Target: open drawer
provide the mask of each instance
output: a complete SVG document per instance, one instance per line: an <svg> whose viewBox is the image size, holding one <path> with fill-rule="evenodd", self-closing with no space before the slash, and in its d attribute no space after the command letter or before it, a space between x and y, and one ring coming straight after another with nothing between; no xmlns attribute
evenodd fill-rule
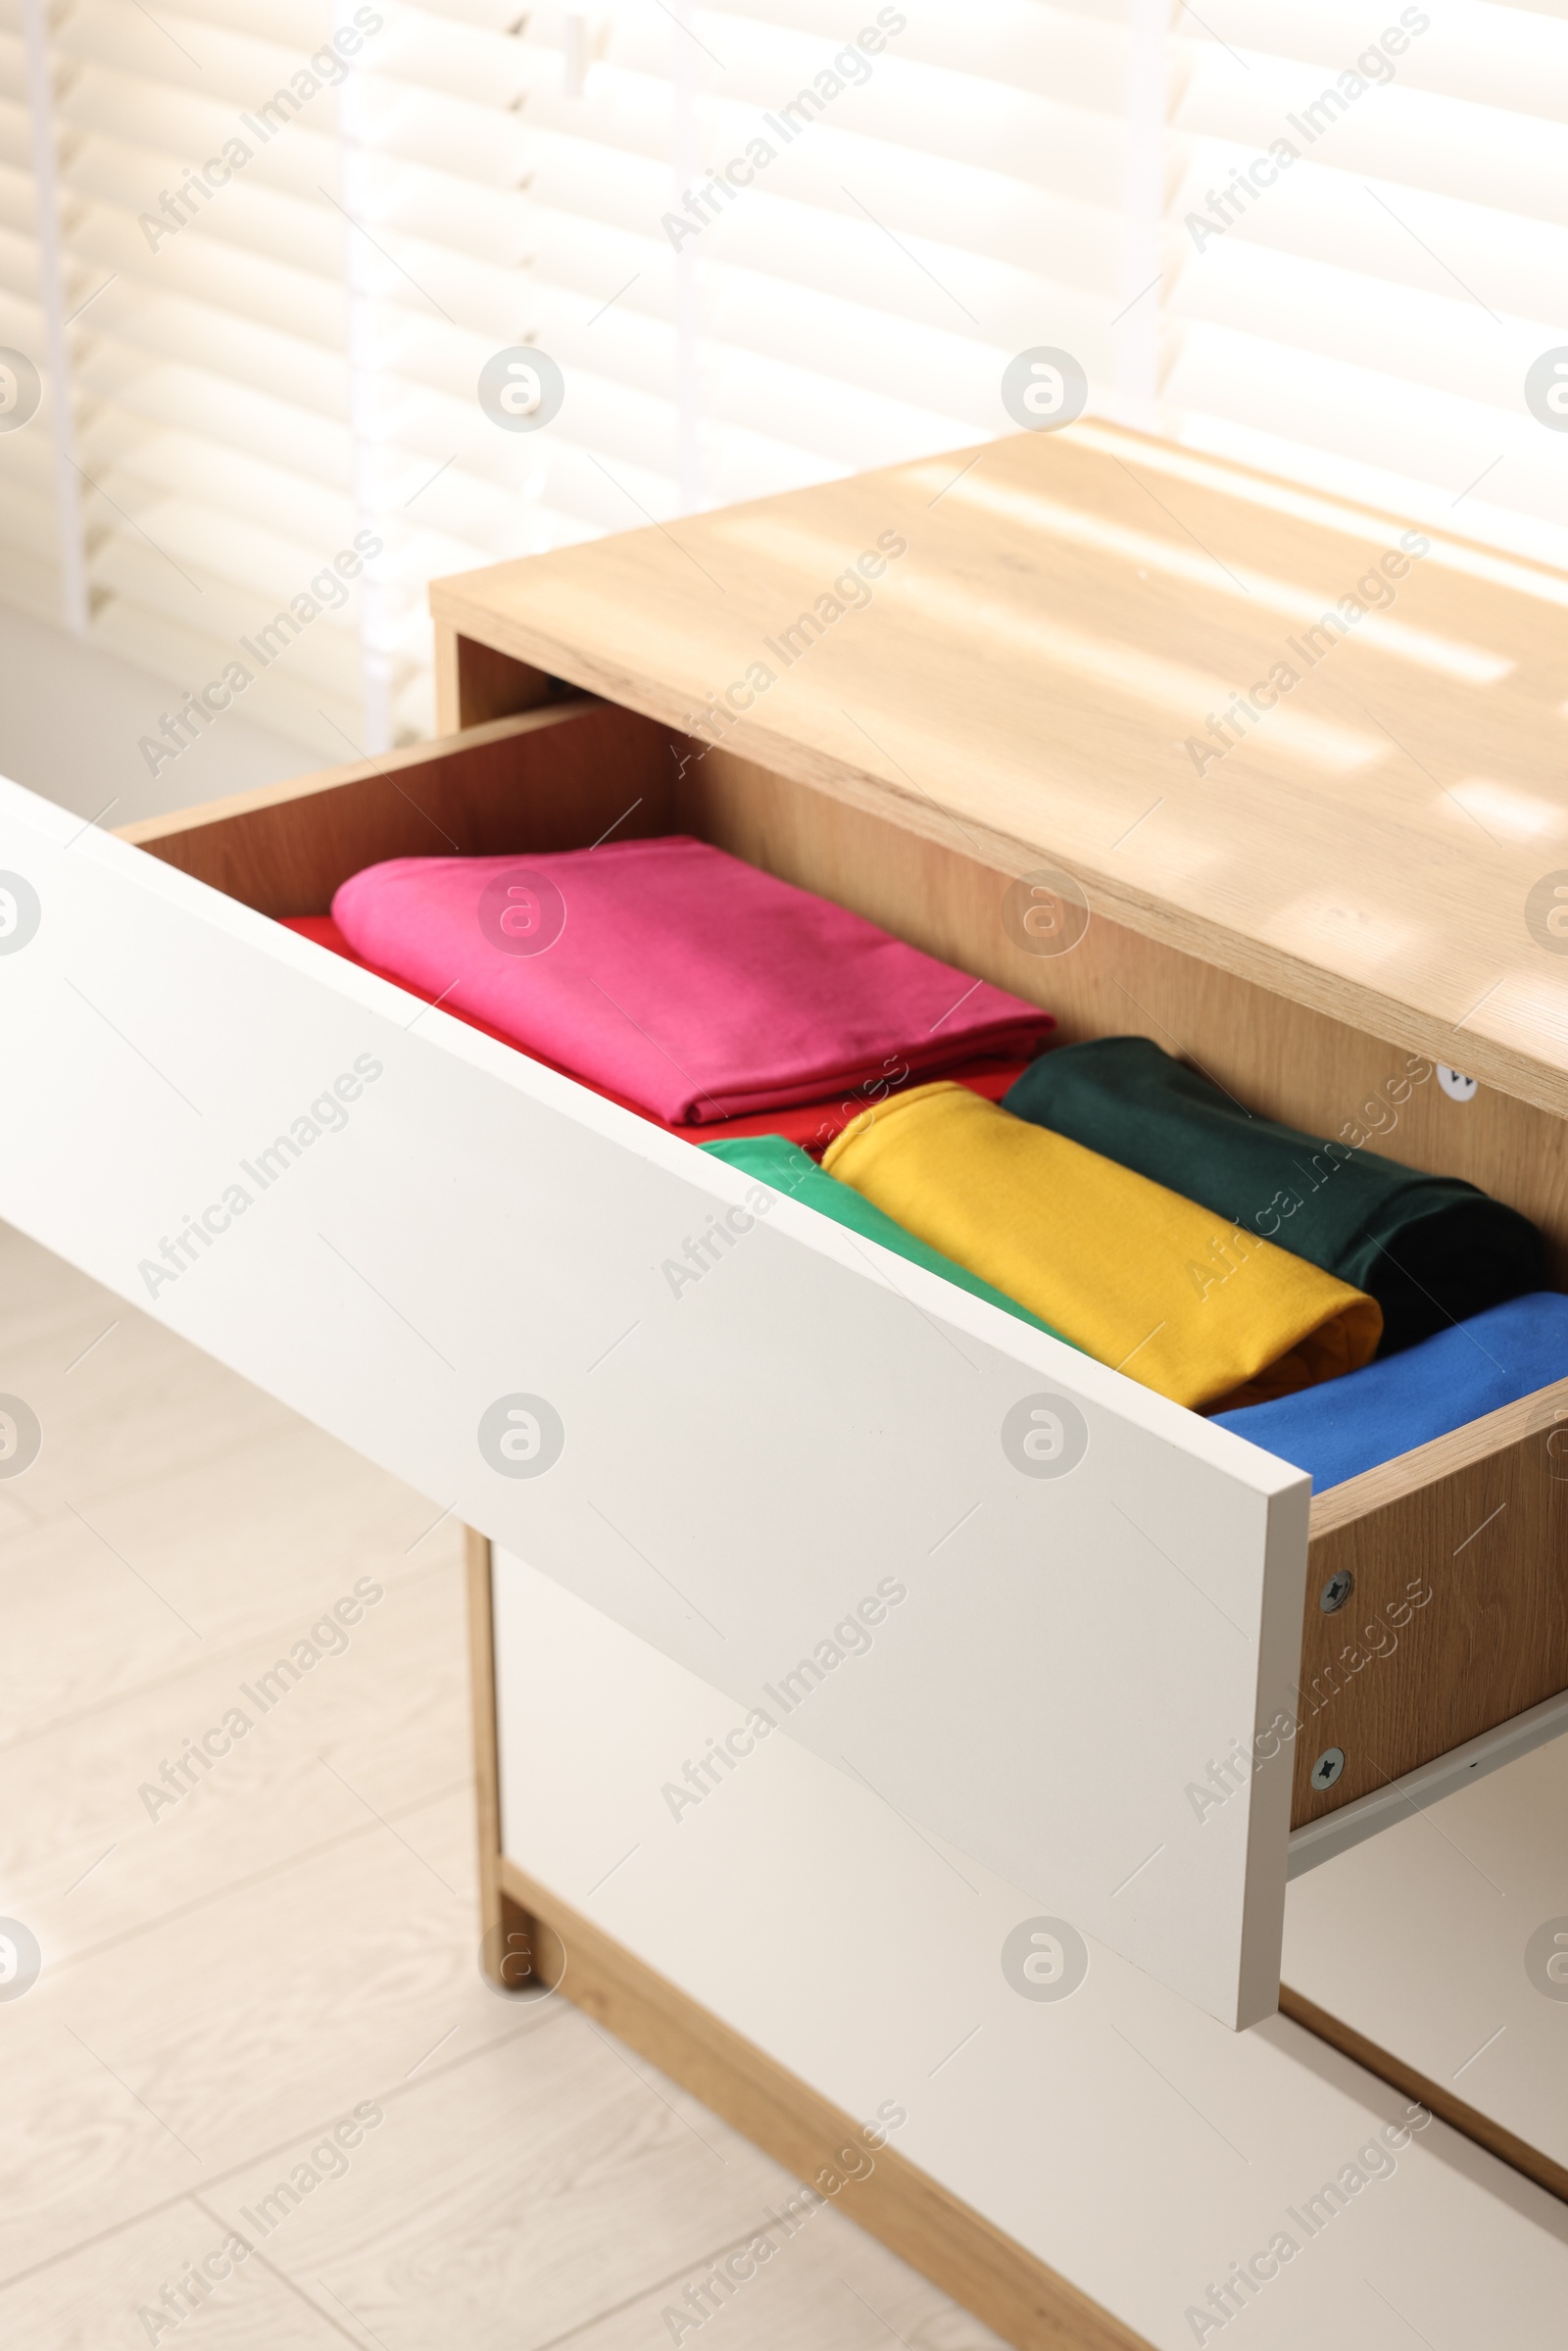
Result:
<svg viewBox="0 0 1568 2351"><path fill-rule="evenodd" d="M759 1711L933 1832L1234 2027L1275 2008L1289 1831L1568 1685L1561 1510L1541 1408L1517 1408L1321 1499L1311 1535L1305 1478L1226 1432L748 1180L613 1103L283 929L270 916L324 912L339 881L377 857L587 846L605 833L699 832L1057 1010L1067 1036L1093 1028L1083 990L1154 1000L1167 1041L1219 1025L1266 1056L1282 1023L1327 1021L1172 953L1152 985L1148 943L1097 922L1073 967L1019 953L996 916L1007 875L880 810L710 751L625 708L562 697L441 742L104 838L13 786L0 801L0 864L27 914L0 967L12 1107L0 1163L0 1212L729 1694L740 1724ZM1005 1443L1012 1414L1054 1397L1080 1415L1088 1445L1066 1475L1023 1474ZM1433 1593L1330 1692L1324 1655L1419 1577ZM707 1280L672 1297L661 1264L712 1216L745 1237ZM547 1432L541 1473L514 1474L494 1435L519 1401ZM1404 1067L1408 1056L1341 1029L1342 1066ZM1314 1754L1332 1742L1351 1760L1328 1797L1303 1785ZM1310 1126L1321 1103L1275 1076L1266 1106ZM1319 1587L1351 1562L1358 1605L1326 1620ZM1431 1154L1411 1116L1400 1130L1403 1156Z"/></svg>

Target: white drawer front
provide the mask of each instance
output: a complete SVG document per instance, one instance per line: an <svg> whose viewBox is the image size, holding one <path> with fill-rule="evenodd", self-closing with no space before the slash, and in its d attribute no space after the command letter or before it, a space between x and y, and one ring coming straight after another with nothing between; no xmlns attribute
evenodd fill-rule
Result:
<svg viewBox="0 0 1568 2351"><path fill-rule="evenodd" d="M150 858L7 785L0 796L0 869L23 877L41 908L35 934L0 956L10 1112L0 1155L0 1213L511 1548L656 1646L873 1788L884 1798L1232 2025L1269 2013L1277 1989L1291 1750L1200 1819L1186 1789L1288 1708L1298 1654L1307 1485L1293 1471L1044 1336L783 1200L753 1217L744 1177ZM667 1272L712 1216L732 1213L732 1246L694 1283ZM1088 1441L1064 1475L1031 1402L1044 1396ZM337 1125L325 1097L358 1066L361 1088ZM151 1268L182 1233L193 1261L161 1279ZM508 1426L509 1398L549 1406Z"/></svg>

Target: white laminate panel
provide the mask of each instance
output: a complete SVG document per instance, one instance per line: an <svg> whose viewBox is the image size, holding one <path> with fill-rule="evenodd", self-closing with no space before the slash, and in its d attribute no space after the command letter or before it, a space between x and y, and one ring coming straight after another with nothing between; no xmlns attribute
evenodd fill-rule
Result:
<svg viewBox="0 0 1568 2351"><path fill-rule="evenodd" d="M1298 1659L1308 1484L1266 1454L787 1199L753 1216L749 1180L532 1061L16 787L0 787L0 870L22 875L42 910L35 934L0 954L8 1113L0 1154L0 1214L540 1567L739 1702L784 1711L791 1680L810 1697L787 1715L791 1735L980 1861L1064 1904L1075 1919L1226 2023L1247 2024L1275 2007L1290 1791L1288 1749L1204 1821L1185 1789L1289 1707ZM1002 1442L1008 1414L1047 1393L1081 1417L1088 1449L1065 1476L1023 1475ZM546 1398L565 1441L544 1474L515 1476L482 1439L486 1414L517 1396ZM695 1284L665 1270L718 1211L737 1211L735 1245ZM336 1078L359 1067L364 1081L339 1124L312 1138ZM205 1213L210 1231L175 1274L157 1271L159 1252ZM262 1158L276 1137L304 1137L297 1157Z"/></svg>
<svg viewBox="0 0 1568 2351"><path fill-rule="evenodd" d="M673 1808L666 1792L735 1721L733 1704L512 1557L497 1553L494 1582L504 1850L519 1865L848 2114L868 2120L889 2103L907 2115L891 2141L902 2154L1163 2351L1231 2340L1257 2351L1389 2351L1405 2341L1443 2351L1561 2351L1568 2297L1568 2214L1555 2200L1434 2120L1392 2148L1409 2102L1280 2017L1234 2035L1090 1936L1088 1977L1063 2000L1024 1998L1003 1971L1006 1937L1032 1917L1065 1909L1040 1887L1019 1888L927 1836L792 1742L771 1735L691 1807ZM1260 2255L1263 2278L1223 2316L1209 2292Z"/></svg>
<svg viewBox="0 0 1568 2351"><path fill-rule="evenodd" d="M1290 1886L1284 1974L1293 1988L1562 2166L1568 2167L1568 1739L1559 1738L1329 1861Z"/></svg>

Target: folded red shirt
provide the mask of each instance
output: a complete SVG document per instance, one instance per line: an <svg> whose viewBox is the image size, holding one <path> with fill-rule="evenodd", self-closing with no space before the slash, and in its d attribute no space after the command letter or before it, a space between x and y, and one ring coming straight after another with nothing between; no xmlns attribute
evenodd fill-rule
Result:
<svg viewBox="0 0 1568 2351"><path fill-rule="evenodd" d="M881 1086L901 1064L914 1077L981 1058L1029 1059L1054 1024L1042 1009L934 958L857 914L694 838L677 835L528 857L398 858L356 873L336 892L331 914L357 955L669 1125L708 1125Z"/></svg>
<svg viewBox="0 0 1568 2351"><path fill-rule="evenodd" d="M864 1108L918 1077L927 1083L933 1072L915 1073L900 1062L854 1093L713 1123L710 1122L672 1122L655 1117L641 1105L534 1051L528 1055L589 1086L590 1090L696 1144L723 1137L780 1134L817 1156L844 1127ZM357 955L331 916L281 917L283 926L388 980L433 1005L437 995ZM934 1074L950 1076L992 1101L1000 1101L1028 1065L1025 1059L986 1056ZM513 1039L485 1020L458 1008L450 999L440 1007L514 1050L520 1050Z"/></svg>

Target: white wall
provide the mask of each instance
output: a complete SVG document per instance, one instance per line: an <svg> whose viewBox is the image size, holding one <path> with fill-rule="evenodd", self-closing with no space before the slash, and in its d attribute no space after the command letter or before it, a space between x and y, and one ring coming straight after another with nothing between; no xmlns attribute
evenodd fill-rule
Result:
<svg viewBox="0 0 1568 2351"><path fill-rule="evenodd" d="M112 802L101 819L109 828L305 772L322 764L318 755L229 711L154 778L137 744L144 734L160 732L160 713L175 708L177 692L157 676L77 640L56 626L6 609L0 612L0 773L92 819Z"/></svg>

